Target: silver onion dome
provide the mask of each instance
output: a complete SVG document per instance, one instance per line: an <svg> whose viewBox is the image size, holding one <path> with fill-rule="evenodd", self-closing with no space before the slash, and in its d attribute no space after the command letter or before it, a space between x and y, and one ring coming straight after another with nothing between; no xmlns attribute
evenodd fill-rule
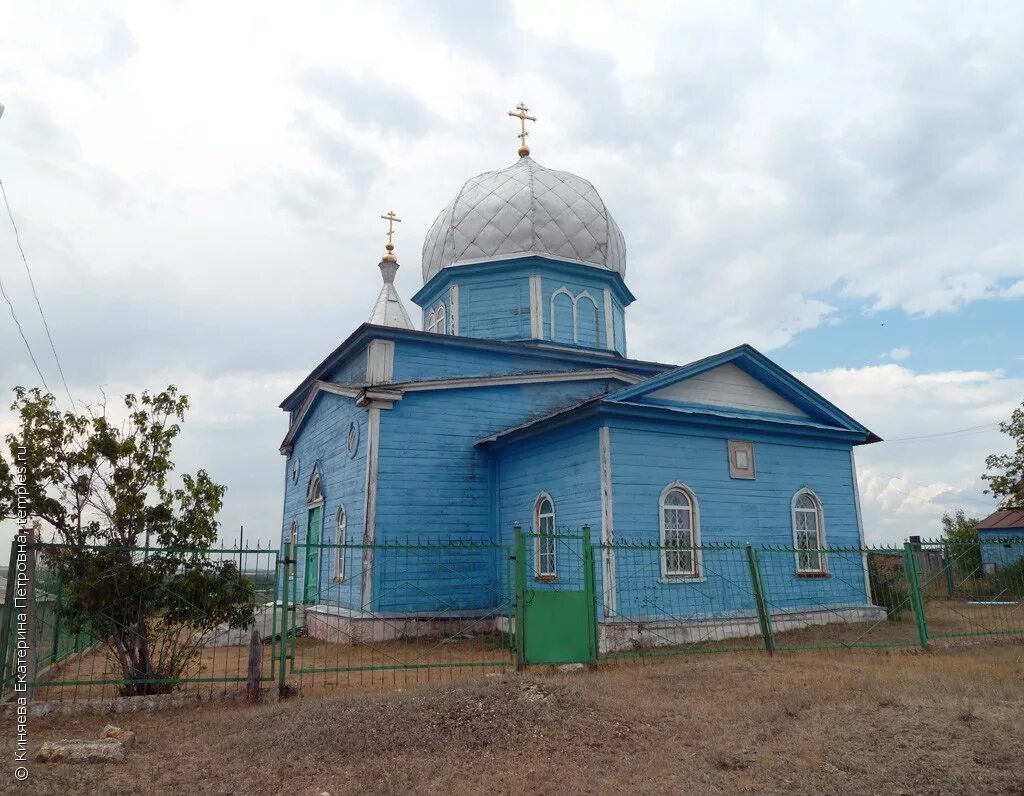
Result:
<svg viewBox="0 0 1024 796"><path fill-rule="evenodd" d="M423 278L425 283L446 267L489 259L538 254L586 264L625 274L626 252L623 235L593 185L577 175L545 168L525 155L508 168L478 175L467 181L454 199L440 213L425 238L422 257Z"/></svg>

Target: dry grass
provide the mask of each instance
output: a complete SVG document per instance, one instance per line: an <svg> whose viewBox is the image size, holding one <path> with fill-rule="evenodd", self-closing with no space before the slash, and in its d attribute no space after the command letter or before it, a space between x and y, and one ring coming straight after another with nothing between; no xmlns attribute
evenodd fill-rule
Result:
<svg viewBox="0 0 1024 796"><path fill-rule="evenodd" d="M393 793L621 793L1024 794L1024 647L1006 645L942 650L926 654L910 652L802 652L776 656L737 654L674 658L657 664L610 667L577 675L502 675L375 696L312 698L254 708L212 707L122 718L121 723L140 734L127 763L83 766L34 764L28 788L5 782L0 791L50 793ZM96 735L104 718L36 719L31 726L33 750L48 738ZM10 757L9 733L2 753Z"/></svg>

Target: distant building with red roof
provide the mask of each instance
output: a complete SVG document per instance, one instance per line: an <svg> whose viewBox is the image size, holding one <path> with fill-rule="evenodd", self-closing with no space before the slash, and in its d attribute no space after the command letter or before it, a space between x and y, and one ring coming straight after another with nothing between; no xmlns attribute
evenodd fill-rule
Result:
<svg viewBox="0 0 1024 796"><path fill-rule="evenodd" d="M984 542L981 546L983 572L988 573L1009 566L1024 557L1024 509L1005 509L996 511L979 522L977 526L979 541Z"/></svg>

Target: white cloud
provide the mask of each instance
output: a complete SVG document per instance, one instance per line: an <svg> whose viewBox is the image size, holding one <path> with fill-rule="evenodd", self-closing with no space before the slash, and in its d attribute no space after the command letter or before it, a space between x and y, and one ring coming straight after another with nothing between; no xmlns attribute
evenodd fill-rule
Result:
<svg viewBox="0 0 1024 796"><path fill-rule="evenodd" d="M5 113L0 123L0 164L56 341L75 395L156 385L170 375L197 398L190 457L219 464L234 494L252 497L232 518L256 515L268 535L276 528L276 464L281 379L309 370L367 316L379 285L380 213L392 207L400 213L398 288L407 297L419 287L419 244L436 214L470 175L511 163L517 143L505 110L524 98L541 118L530 138L538 161L591 178L623 227L629 250L628 283L639 299L627 315L632 355L681 362L746 341L770 351L823 324L838 324L844 305L922 315L951 311L985 297L1024 297L1024 158L1017 133L1024 102L1024 42L1016 8L995 6L971 12L952 4L899 4L868 14L834 5L724 13L717 4L519 1L513 4L313 3L282 16L270 2L237 9L193 2L80 12L15 3L0 30ZM916 373L890 364L879 368L818 375L872 413L886 406L882 434L961 427L1010 407L1009 380L997 373ZM892 461L864 488L872 504L911 512L915 499L933 513L947 485L977 501L978 437L944 448L946 472ZM8 286L47 374L54 373L26 283L16 271ZM0 334L0 385L36 382L15 335ZM11 230L0 223L0 252L15 252ZM275 462L253 476L253 455ZM245 398L242 409L220 397Z"/></svg>
<svg viewBox="0 0 1024 796"><path fill-rule="evenodd" d="M889 350L884 356L895 361L900 361L908 359L911 355L911 351L908 347L902 346L898 346Z"/></svg>
<svg viewBox="0 0 1024 796"><path fill-rule="evenodd" d="M995 509L995 502L981 494L985 456L1008 449L1008 439L998 431L997 423L1006 419L1024 396L1024 379L1007 377L999 371L953 371L922 373L894 364L856 368L840 368L797 375L886 440L856 449L866 535L869 542L900 542L908 535L937 536L941 528L939 520L943 512L961 507L974 516L983 516Z"/></svg>

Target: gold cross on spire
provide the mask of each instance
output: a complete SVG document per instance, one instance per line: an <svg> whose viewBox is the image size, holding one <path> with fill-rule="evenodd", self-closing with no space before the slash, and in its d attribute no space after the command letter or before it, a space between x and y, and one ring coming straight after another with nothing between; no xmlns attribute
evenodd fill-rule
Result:
<svg viewBox="0 0 1024 796"><path fill-rule="evenodd" d="M520 146L518 150L519 157L527 157L531 152L526 144L526 137L528 133L525 126L527 120L536 122L538 118L526 114L529 110L525 103L521 102L516 107L517 112L509 111L508 116L520 119L521 125L521 131L518 136L520 140Z"/></svg>
<svg viewBox="0 0 1024 796"><path fill-rule="evenodd" d="M386 215L382 215L380 218L388 222L387 243L385 247L386 253L382 259L387 262L395 262L397 261L393 253L394 248L393 241L393 236L395 232L393 224L403 220L397 217L392 209Z"/></svg>

